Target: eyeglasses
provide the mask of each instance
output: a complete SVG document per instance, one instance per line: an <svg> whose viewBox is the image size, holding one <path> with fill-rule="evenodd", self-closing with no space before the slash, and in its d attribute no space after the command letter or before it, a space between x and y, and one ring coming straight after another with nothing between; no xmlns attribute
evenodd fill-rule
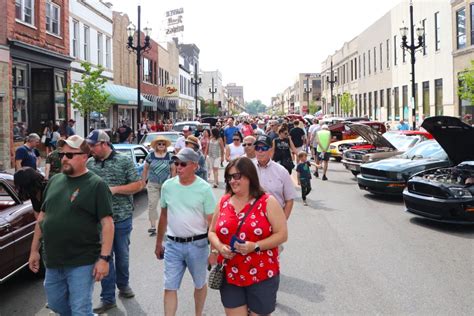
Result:
<svg viewBox="0 0 474 316"><path fill-rule="evenodd" d="M234 138L233 141L240 141L240 139L238 138Z"/></svg>
<svg viewBox="0 0 474 316"><path fill-rule="evenodd" d="M181 162L175 161L174 164L176 167L180 166L184 168L187 167L188 163L186 162Z"/></svg>
<svg viewBox="0 0 474 316"><path fill-rule="evenodd" d="M158 142L157 145L158 146L164 146L167 144L165 143Z"/></svg>
<svg viewBox="0 0 474 316"><path fill-rule="evenodd" d="M242 143L243 148L244 147L249 146L253 146L253 143Z"/></svg>
<svg viewBox="0 0 474 316"><path fill-rule="evenodd" d="M255 150L259 152L260 151L268 151L270 148L270 146L255 146Z"/></svg>
<svg viewBox="0 0 474 316"><path fill-rule="evenodd" d="M61 152L58 154L60 159L63 159L64 155L65 156L69 159L73 159L75 155L81 155L86 153L83 152Z"/></svg>
<svg viewBox="0 0 474 316"><path fill-rule="evenodd" d="M229 174L225 176L226 182L230 182L232 178L233 179L236 180L240 180L242 176L243 175L239 172L231 174Z"/></svg>

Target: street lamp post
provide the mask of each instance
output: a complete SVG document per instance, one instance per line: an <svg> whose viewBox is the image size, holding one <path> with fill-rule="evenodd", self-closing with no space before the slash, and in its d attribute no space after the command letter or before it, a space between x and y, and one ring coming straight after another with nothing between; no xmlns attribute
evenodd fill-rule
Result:
<svg viewBox="0 0 474 316"><path fill-rule="evenodd" d="M338 76L334 77L333 68L333 64L332 59L331 57L330 72L330 79L327 78L327 83L329 83L330 84L331 104L330 108L331 114L334 114L334 99L333 90L333 86L337 81L337 77Z"/></svg>
<svg viewBox="0 0 474 316"><path fill-rule="evenodd" d="M217 87L214 86L214 79L212 76L212 82L210 87L209 85L209 92L212 96L212 102L214 105L214 96L217 92Z"/></svg>
<svg viewBox="0 0 474 316"><path fill-rule="evenodd" d="M416 45L415 42L414 35L415 31L413 21L413 3L411 0L409 5L410 23L410 44L408 45L407 41L408 27L403 24L400 30L402 38L402 43L401 45L402 49L410 51L411 61L411 78L412 100L412 127L414 131L416 128L416 107L414 101L416 91L415 90L415 61L416 63L415 55L416 51L424 45L423 40L424 33L424 29L422 26L418 26L416 29L418 39L418 43Z"/></svg>
<svg viewBox="0 0 474 316"><path fill-rule="evenodd" d="M312 114L310 113L309 112L310 100L309 96L312 91L312 87L310 87L309 82L309 74L306 78L306 83L304 87L304 91L307 95L307 108L308 114Z"/></svg>
<svg viewBox="0 0 474 316"><path fill-rule="evenodd" d="M192 74L191 83L193 86L194 84L195 96L195 118L197 118L198 112L198 86L201 84L202 80L199 76L198 71L198 66L196 62L194 65L194 74Z"/></svg>
<svg viewBox="0 0 474 316"><path fill-rule="evenodd" d="M136 51L137 59L136 61L137 65L137 113L136 126L138 127L140 123L141 113L141 78L140 74L141 62L141 55L145 52L151 49L150 38L151 29L147 25L144 29L145 37L144 45L141 44L141 7L142 6L138 5L138 19L137 23L138 29L135 29L135 25L131 24L127 27L128 39L127 47L133 51ZM136 30L137 32L137 44L133 46L133 36Z"/></svg>

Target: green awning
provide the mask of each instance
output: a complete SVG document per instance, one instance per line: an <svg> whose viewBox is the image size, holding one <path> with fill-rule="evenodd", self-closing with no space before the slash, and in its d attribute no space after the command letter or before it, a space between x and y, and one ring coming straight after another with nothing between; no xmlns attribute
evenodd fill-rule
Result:
<svg viewBox="0 0 474 316"><path fill-rule="evenodd" d="M113 104L128 105L133 105L137 106L137 89L132 88L108 83L109 84L105 84L105 91L110 95L109 97ZM143 107L148 107L152 108L156 110L156 103L152 103L141 95L141 101Z"/></svg>

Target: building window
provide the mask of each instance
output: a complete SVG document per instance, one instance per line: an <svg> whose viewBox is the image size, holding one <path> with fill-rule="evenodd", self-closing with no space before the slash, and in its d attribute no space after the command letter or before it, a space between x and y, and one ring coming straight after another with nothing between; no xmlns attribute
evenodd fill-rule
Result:
<svg viewBox="0 0 474 316"><path fill-rule="evenodd" d="M422 51L423 55L426 55L427 53L427 51L426 47L427 49L426 36L426 19L423 19L421 22L422 26L425 31L423 34L423 42Z"/></svg>
<svg viewBox="0 0 474 316"><path fill-rule="evenodd" d="M66 87L66 72L55 72L54 76L55 92L54 91L55 97L55 112L56 116L55 118L57 122L62 121L66 119L66 95L65 91Z"/></svg>
<svg viewBox="0 0 474 316"><path fill-rule="evenodd" d="M390 41L388 38L386 41L386 68L389 69L390 67L390 50L389 52L390 46Z"/></svg>
<svg viewBox="0 0 474 316"><path fill-rule="evenodd" d="M350 78L351 76L351 81L355 80L354 79L354 63L353 65L354 61L352 59L350 62L351 65L350 70L351 75Z"/></svg>
<svg viewBox="0 0 474 316"><path fill-rule="evenodd" d="M384 90L382 90L384 89L380 90L380 108L383 108L384 106Z"/></svg>
<svg viewBox="0 0 474 316"><path fill-rule="evenodd" d="M388 120L392 120L391 104L391 90L389 87L386 91L386 95L387 101L386 99L387 109L387 118Z"/></svg>
<svg viewBox="0 0 474 316"><path fill-rule="evenodd" d="M403 108L402 117L405 121L407 118L406 116L405 118L405 114L409 114L404 112L408 112L408 86L406 85L405 84L402 88L402 106Z"/></svg>
<svg viewBox="0 0 474 316"><path fill-rule="evenodd" d="M363 53L363 74L365 78L366 75L366 62L365 53Z"/></svg>
<svg viewBox="0 0 474 316"><path fill-rule="evenodd" d="M376 51L376 47L374 47L373 51L374 67L374 73L378 72L377 71L377 58Z"/></svg>
<svg viewBox="0 0 474 316"><path fill-rule="evenodd" d="M384 44L380 43L379 48L379 64L380 70L381 72L383 68L382 64L383 66L383 45Z"/></svg>
<svg viewBox="0 0 474 316"><path fill-rule="evenodd" d="M437 52L440 48L440 37L439 35L440 29L439 12L437 12L434 14L435 30L435 49Z"/></svg>
<svg viewBox="0 0 474 316"><path fill-rule="evenodd" d="M374 97L373 102L374 100L374 117L377 121L379 113L378 104L378 92L376 91L375 90L373 95Z"/></svg>
<svg viewBox="0 0 474 316"><path fill-rule="evenodd" d="M423 103L423 113L425 117L431 116L430 115L430 109L429 90L429 81L426 81L422 83L422 87Z"/></svg>
<svg viewBox="0 0 474 316"><path fill-rule="evenodd" d="M354 60L354 77L357 81L357 56Z"/></svg>
<svg viewBox="0 0 474 316"><path fill-rule="evenodd" d="M406 49L404 48L402 48L402 62L405 63L406 61Z"/></svg>
<svg viewBox="0 0 474 316"><path fill-rule="evenodd" d="M106 37L106 68L110 69L111 67L111 38L107 36Z"/></svg>
<svg viewBox="0 0 474 316"><path fill-rule="evenodd" d="M48 32L59 36L60 34L60 7L50 1L46 1L46 31Z"/></svg>
<svg viewBox="0 0 474 316"><path fill-rule="evenodd" d="M169 72L167 71L165 71L165 85L169 84L170 83L170 79Z"/></svg>
<svg viewBox="0 0 474 316"><path fill-rule="evenodd" d="M368 54L368 62L367 60L368 68L368 75L372 74L371 73L371 52L369 49Z"/></svg>
<svg viewBox="0 0 474 316"><path fill-rule="evenodd" d="M457 45L457 49L461 49L466 47L466 23L465 8L462 8L456 12L456 33Z"/></svg>
<svg viewBox="0 0 474 316"><path fill-rule="evenodd" d="M395 120L400 120L400 115L399 98L399 87L395 87L394 90L394 110Z"/></svg>
<svg viewBox="0 0 474 316"><path fill-rule="evenodd" d="M152 67L151 63L153 63L147 58L143 58L143 81L148 83L152 83Z"/></svg>
<svg viewBox="0 0 474 316"><path fill-rule="evenodd" d="M157 64L155 61L153 64L153 82L155 85L158 84L157 71Z"/></svg>
<svg viewBox="0 0 474 316"><path fill-rule="evenodd" d="M97 36L97 49L98 65L103 65L103 35L102 33L98 33Z"/></svg>
<svg viewBox="0 0 474 316"><path fill-rule="evenodd" d="M443 115L443 79L436 79L435 82L435 115Z"/></svg>
<svg viewBox="0 0 474 316"><path fill-rule="evenodd" d="M84 60L89 61L90 55L90 49L89 45L90 35L90 29L88 26L84 25L84 32L83 47L83 51L84 57L83 55Z"/></svg>
<svg viewBox="0 0 474 316"><path fill-rule="evenodd" d="M73 25L72 44L72 55L77 58L79 57L79 22L75 20L73 20Z"/></svg>
<svg viewBox="0 0 474 316"><path fill-rule="evenodd" d="M34 0L16 0L15 3L15 11L16 19L17 19L25 23L27 23L33 25L34 23Z"/></svg>
<svg viewBox="0 0 474 316"><path fill-rule="evenodd" d="M361 70L362 68L361 57L360 55L358 56L359 62L358 61L359 67L359 78L363 77L362 76L361 73L362 75L362 70Z"/></svg>
<svg viewBox="0 0 474 316"><path fill-rule="evenodd" d="M394 55L394 66L398 65L397 64L397 37L395 34L394 39L394 47L393 51Z"/></svg>
<svg viewBox="0 0 474 316"><path fill-rule="evenodd" d="M164 72L163 68L160 67L159 70L159 86L162 86L163 88L164 84Z"/></svg>
<svg viewBox="0 0 474 316"><path fill-rule="evenodd" d="M23 64L13 64L12 69L12 81L13 115L13 138L14 142L23 142L25 138L28 134L28 114L29 102L28 97L29 93L28 78L28 71L27 65Z"/></svg>

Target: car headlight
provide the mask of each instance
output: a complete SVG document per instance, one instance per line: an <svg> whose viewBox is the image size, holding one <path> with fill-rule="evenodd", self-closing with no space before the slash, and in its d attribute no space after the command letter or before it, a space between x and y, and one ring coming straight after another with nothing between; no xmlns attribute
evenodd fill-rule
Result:
<svg viewBox="0 0 474 316"><path fill-rule="evenodd" d="M403 174L401 173L396 173L396 179L402 181L400 180L404 180Z"/></svg>
<svg viewBox="0 0 474 316"><path fill-rule="evenodd" d="M472 198L472 194L471 193L468 189L464 188L456 187L450 187L449 190L454 196L456 198Z"/></svg>

